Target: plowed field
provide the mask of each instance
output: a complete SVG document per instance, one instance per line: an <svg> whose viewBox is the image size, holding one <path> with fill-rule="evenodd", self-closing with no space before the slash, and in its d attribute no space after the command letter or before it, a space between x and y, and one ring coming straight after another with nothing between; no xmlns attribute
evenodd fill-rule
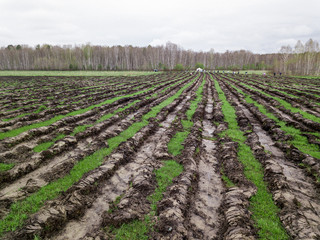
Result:
<svg viewBox="0 0 320 240"><path fill-rule="evenodd" d="M0 77L0 239L209 239L320 239L320 80L314 80L284 77L280 78L221 74L207 72L199 74L177 73L130 77Z"/></svg>

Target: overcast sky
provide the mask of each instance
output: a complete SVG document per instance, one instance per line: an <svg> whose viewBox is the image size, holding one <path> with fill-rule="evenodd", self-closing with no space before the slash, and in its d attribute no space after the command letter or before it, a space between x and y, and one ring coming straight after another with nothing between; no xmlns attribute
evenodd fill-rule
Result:
<svg viewBox="0 0 320 240"><path fill-rule="evenodd" d="M0 46L23 44L33 45L46 43L59 45L70 44L84 44L89 42L94 45L132 45L136 46L161 45L169 41L188 49L207 51L213 49L217 52L244 49L259 53L277 52L281 46L289 44L293 46L299 40L306 42L309 38L320 41L320 0L248 0L244 1L236 0L161 0L157 1L149 0L49 0L0 0Z"/></svg>

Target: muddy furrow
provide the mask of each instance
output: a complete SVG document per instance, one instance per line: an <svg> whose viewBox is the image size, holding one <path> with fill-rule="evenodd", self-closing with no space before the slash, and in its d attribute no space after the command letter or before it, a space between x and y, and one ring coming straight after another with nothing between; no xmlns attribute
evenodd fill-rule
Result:
<svg viewBox="0 0 320 240"><path fill-rule="evenodd" d="M24 141L34 138L34 136L38 136L46 134L53 131L53 128L56 129L71 123L82 120L90 116L91 116L95 115L97 111L102 111L118 105L126 101L134 99L142 98L146 96L150 95L158 91L163 88L165 87L161 86L160 86L153 89L148 91L149 92L142 93L132 97L126 97L116 101L110 104L107 104L89 111L85 113L74 116L72 116L66 117L48 126L29 130L18 135L14 137L8 138L3 140L2 143L3 146L1 148L4 150L8 148L16 145Z"/></svg>
<svg viewBox="0 0 320 240"><path fill-rule="evenodd" d="M219 152L220 160L223 166L224 171L226 175L236 186L228 188L224 195L221 212L224 216L225 222L219 239L256 239L256 234L257 230L254 228L254 224L251 217L251 213L248 209L250 204L249 200L257 191L256 187L246 179L243 173L243 165L239 161L237 157L237 152L238 144L227 137L219 140Z"/></svg>
<svg viewBox="0 0 320 240"><path fill-rule="evenodd" d="M99 191L99 195L95 200L91 208L87 210L83 217L78 220L74 220L68 223L62 231L50 239L64 239L66 238L81 239L85 237L96 237L97 233L104 234L100 230L102 226L110 226L119 227L123 224L137 219L142 220L144 216L150 211L150 204L147 198L154 190L156 186L154 172L154 170L159 168L162 160L170 158L166 146L170 139L170 129L163 126L170 126L178 111L185 107L185 105L190 96L187 96L176 108L173 112L168 115L164 121L160 122L160 127L153 128L154 132L151 136L146 138L142 145L134 155L129 163L119 168L115 175L105 182L103 188ZM115 211L110 213L110 205L116 198L122 195L121 199ZM139 133L132 140L140 139ZM121 180L123 184L117 184L116 179ZM92 218L96 220L93 223L91 220ZM131 183L132 187L129 186Z"/></svg>
<svg viewBox="0 0 320 240"><path fill-rule="evenodd" d="M253 221L251 217L251 213L248 209L250 204L250 198L256 194L257 189L255 185L249 181L247 179L244 175L244 166L239 162L237 154L238 148L238 144L227 137L222 138L217 135L219 142L217 148L218 157L221 171L235 185L228 188L224 193L220 210L220 213L223 217L223 224L217 239L256 239L257 229L255 229ZM228 129L228 124L224 121L224 117L222 113L221 103L217 96L218 104L215 109L214 120L219 124L214 134L218 134ZM216 89L213 89L215 95L217 95ZM224 91L226 95L228 93ZM220 81L219 83L221 87Z"/></svg>
<svg viewBox="0 0 320 240"><path fill-rule="evenodd" d="M237 144L227 139L221 139L218 144L215 152L215 146L210 142L204 142L206 134L212 136L212 129L207 128L208 133L203 129L201 132L201 127L206 127L207 122L201 123L202 119L210 116L209 112L211 107L210 103L205 105L206 100L199 105L192 119L194 123L190 133L184 143L184 149L180 160L184 167L184 172L178 176L164 194L164 197L158 205L159 220L154 227L159 230L152 235L153 239L255 239L255 231L249 210L248 212L249 199L256 191L255 187L251 183L247 181L243 174L243 168L237 159ZM228 177L238 184L239 187L234 187L222 192L223 187L218 168L222 161L230 169ZM223 115L220 108L221 104L218 104L214 107L213 120L220 123L223 121ZM225 130L227 126L222 123L213 131L217 133ZM208 159L219 159L219 165L208 161ZM217 154L214 156L210 156L205 155L207 150ZM220 190L210 185L217 182L221 188ZM219 99L214 91L213 95L215 99ZM200 148L200 154L197 153L197 148ZM200 140L202 136L204 139Z"/></svg>
<svg viewBox="0 0 320 240"><path fill-rule="evenodd" d="M277 118L296 128L301 130L303 132L313 132L317 130L319 131L319 124L312 121L303 117L299 113L295 113L295 114L281 106L280 107L278 102L266 97L260 96L260 94L256 95L256 93L252 92L247 88L241 85L236 85L237 87L246 93L250 95L251 95L252 99L253 99L262 105L269 111L274 114ZM312 137L310 136L309 135L308 139L310 143L314 143L312 141ZM225 85L227 86L229 90L234 92L229 85ZM234 94L238 95L237 93Z"/></svg>
<svg viewBox="0 0 320 240"><path fill-rule="evenodd" d="M62 237L71 234L79 234L82 236L93 233L102 223L102 210L108 211L109 206L108 202L114 201L116 197L127 191L134 191L129 189L130 182L139 189L140 183L145 182L141 178L147 177L158 164L156 159L167 158L167 153L163 152L166 146L165 142L161 140L166 138L166 128L159 125L158 122L164 121L168 117L166 121L173 121L174 117L170 117L167 115L176 108L177 110L181 107L175 107L180 103L185 104L186 100L182 101L184 97L180 97L171 104L164 108L150 124L140 130L133 138L129 139L126 143L122 143L114 153L110 155L100 167L90 172L58 199L49 203L41 210L29 219L26 225L20 230L13 235L26 237L36 234L42 236L46 235L50 236L52 230L42 227L48 224L56 230L61 229L68 221L69 222L61 233ZM71 229L82 229L84 226L81 221L70 221L81 216L85 221L89 228L84 231L76 232ZM191 85L187 92L196 86ZM59 239L59 234L53 237ZM89 203L83 199L90 199ZM152 140L147 139L151 135ZM159 139L153 139L156 135ZM164 122L165 126L170 124ZM75 203L74 198L78 199ZM89 206L90 209L86 210ZM93 222L92 217L95 219Z"/></svg>
<svg viewBox="0 0 320 240"><path fill-rule="evenodd" d="M251 97L260 104L264 106L269 112L273 114L280 120L286 123L286 125L291 126L302 131L302 135L306 136L310 144L314 144L319 146L320 148L320 143L314 135L310 134L310 132L314 132L316 129L312 127L316 127L313 122L304 118L299 114L294 114L292 117L292 113L282 107L277 107L278 105L271 100L267 101L261 98L257 98L254 96ZM275 131L274 132L273 135L285 135L285 134L280 128L276 128L271 130ZM225 86L239 98L241 94L240 94L230 86L228 84ZM286 140L284 141L291 140L291 138L288 134ZM239 87L239 89L243 90L245 92L244 88ZM248 108L254 107L252 106L248 106ZM267 127L268 123L266 122L266 126L264 127ZM273 122L273 120L269 121Z"/></svg>
<svg viewBox="0 0 320 240"><path fill-rule="evenodd" d="M254 85L257 89L259 86L262 90L266 90L273 93L273 94L278 95L279 91L276 90L278 90L282 91L288 94L290 94L296 96L295 98L291 98L291 96L287 95L282 95L281 92L279 96L286 97L290 97L291 100L296 101L305 105L312 108L317 107L314 105L309 105L309 101L312 100L316 102L319 102L320 98L317 97L312 94L304 92L301 92L300 90L292 88L292 86L288 85L286 86L283 84L280 85L275 82L269 82L273 80L271 79L255 79L249 78L251 79L245 79L237 77L238 78L233 78L244 82L249 81L254 84Z"/></svg>
<svg viewBox="0 0 320 240"><path fill-rule="evenodd" d="M303 124L308 128L314 131L315 130L320 131L320 123L304 118L301 114L297 113L294 113L288 109L287 109L282 106L275 100L267 96L240 84L233 82L238 88L243 90L253 96L257 96L259 100L263 100L269 103L271 102L273 106L278 106L278 110L276 110L288 115L289 115L295 120ZM311 113L312 114L313 113L306 109L305 108L305 112ZM293 107L297 107L301 108L301 105L296 105ZM269 105L271 104L266 104L266 108Z"/></svg>
<svg viewBox="0 0 320 240"><path fill-rule="evenodd" d="M84 103L82 104L77 104L77 106L73 106L58 108L55 107L51 109L46 110L40 113L30 113L30 115L21 118L17 118L7 122L0 122L0 126L3 132L9 131L27 125L47 120L51 118L55 115L62 114L66 114L70 112L74 111L88 107L92 105L92 103ZM106 96L101 95L100 93L94 94L90 94L91 97L95 97L95 101L94 104L98 104L103 101L117 97L120 95L125 95L129 94L143 90L152 86L152 84L148 83L147 86L142 86L138 83L139 84L133 84L129 87L127 86L117 89L112 90L108 89L107 92L108 92ZM164 80L157 82L157 84L166 83L167 81L165 78ZM136 85L140 88L135 89ZM113 93L117 91L117 94Z"/></svg>
<svg viewBox="0 0 320 240"><path fill-rule="evenodd" d="M218 239L220 234L221 234L224 223L224 219L220 210L224 195L225 190L220 173L220 164L217 157L217 142L214 138L214 133L216 127L213 123L213 109L214 105L212 91L212 82L207 79L207 85L204 89L204 98L206 102L205 110L202 123L202 142L200 148L200 153L198 163L198 176L197 189L188 214L189 219L188 238L191 239Z"/></svg>
<svg viewBox="0 0 320 240"><path fill-rule="evenodd" d="M110 126L103 132L95 136L90 136L78 143L75 137L66 137L64 141L57 142L50 150L53 151L66 151L66 154L58 155L45 164L42 164L42 158L39 156L29 163L24 170L26 174L0 191L0 199L2 214L0 215L4 215L12 203L25 198L34 192L38 191L38 189L56 179L62 177L70 171L74 164L86 156L103 147L107 147L106 139L116 136L119 133L134 122L132 118L136 116L137 118L138 111L136 114L132 114L120 122L120 124L112 125L115 118L109 120ZM23 174L17 172L12 172L12 178ZM71 147L76 144L76 147Z"/></svg>
<svg viewBox="0 0 320 240"><path fill-rule="evenodd" d="M310 113L318 117L320 116L320 114L318 110L317 111L318 107L315 103L309 101L312 99L303 97L304 98L293 97L287 94L274 90L278 88L274 87L275 86L262 87L260 83L251 83L253 82L248 83L245 81L241 81L244 83L254 87L255 88L273 96L278 97L286 101L292 105L292 106L296 106L300 108L302 110Z"/></svg>
<svg viewBox="0 0 320 240"><path fill-rule="evenodd" d="M28 166L30 161L26 162L23 160L30 158L33 153L32 149L39 144L43 142L48 142L59 134L63 134L68 135L74 130L76 126L88 124L95 124L95 120L97 120L102 116L115 111L118 108L120 108L136 99L142 98L144 96L138 96L120 100L112 104L105 106L100 107L95 111L90 111L87 113L70 119L68 122L68 127L55 128L52 132L50 126L38 129L38 130L51 131L44 137L35 137L31 139L26 142L19 143L11 150L3 151L0 155L0 161L9 162L14 162L18 165L19 161L23 163L21 167L17 166L10 172L5 174L9 176L4 180L14 179L11 172L26 172L23 170L18 170L25 165L24 169ZM91 134L93 129L95 134L104 129L105 123L100 126L98 125L90 128L83 133L78 133L75 137L79 140ZM130 113L132 108L132 111L143 106L152 101L152 99L144 100L136 104L123 112L118 114L122 117L124 113ZM182 86L188 82L188 79L168 89L160 95L166 95ZM43 159L54 155L52 151L44 152L40 154ZM162 89L155 92L159 94ZM74 121L70 123L71 119L74 119ZM11 140L11 145L13 140ZM47 156L42 156L44 154Z"/></svg>
<svg viewBox="0 0 320 240"><path fill-rule="evenodd" d="M70 170L77 161L99 149L106 146L106 139L116 136L134 122L138 122L142 115L149 111L151 107L157 105L169 96L175 94L171 91L169 95L165 94L165 95L154 100L150 99L144 102L141 102L141 108L137 111L129 115L117 125L117 123L121 118L117 115L110 119L86 130L85 132L77 134L75 137L66 137L64 141L59 141L48 150L45 151L41 154L36 155L34 161L26 164L24 168L26 175L0 191L1 215L4 216L8 208L12 203L27 196L36 191L41 187L56 179L61 177L70 171ZM55 155L63 151L67 153L53 158L46 164L41 166L42 161L48 159L50 155ZM15 169L10 171L13 175L10 177L18 177L22 175L21 171L16 171Z"/></svg>
<svg viewBox="0 0 320 240"><path fill-rule="evenodd" d="M54 99L50 101L50 104L46 104L48 109L39 113L31 112L29 111L33 109L24 109L18 110L14 112L10 112L5 115L6 118L13 118L12 120L5 122L0 122L0 126L3 132L9 131L16 128L49 119L51 115L65 114L76 110L80 108L84 108L88 107L92 105L92 101L79 102L75 107L74 104L70 104L64 107L56 107L60 104L55 100L57 99L61 100L62 96L56 93ZM88 98L88 96L94 99L94 103L97 104L107 99L112 98L121 94L126 94L130 93L127 86L122 88L112 90L108 89L97 93L89 93L88 95L82 94L79 96L82 98ZM20 118L16 118L15 117L22 113L27 113L28 115ZM68 96L68 101L76 101L79 99ZM116 96L114 92L119 92ZM46 99L45 97L42 101L44 102ZM134 88L134 85L130 89ZM32 110L38 110L36 108Z"/></svg>
<svg viewBox="0 0 320 240"><path fill-rule="evenodd" d="M153 239L187 239L188 233L188 228L186 225L186 216L190 206L190 197L194 194L193 191L196 187L198 177L197 166L197 157L195 157L197 147L201 145L200 138L200 133L199 129L201 126L201 122L197 120L192 128L190 133L184 143L184 149L180 158L181 163L184 167L184 171L179 176L173 180L173 184L167 188L167 190L163 195L163 199L157 204L157 208L159 219L155 226L158 231L154 233Z"/></svg>
<svg viewBox="0 0 320 240"><path fill-rule="evenodd" d="M280 208L280 218L286 230L293 239L319 239L320 235L320 204L318 187L314 183L313 179L306 174L305 170L298 167L294 160L288 159L283 152L269 135L262 127L257 118L238 100L234 97L234 103L239 106L237 113L238 116L245 116L252 127L252 133L249 133L247 142L251 147L257 159L261 161L265 169L265 178L269 184L269 188L273 195L274 200Z"/></svg>
<svg viewBox="0 0 320 240"><path fill-rule="evenodd" d="M109 95L109 97L113 96L113 93L117 91L127 91L128 89L127 85L122 86L118 85L120 87L114 86L110 82L105 84L105 86L99 87L98 91L93 92L87 89L82 91L76 89L75 90L67 93L68 101L72 100L75 101L80 100L84 98L89 95L91 98L95 99L96 104L97 103L102 100L105 100ZM57 100L61 100L64 96L63 91L54 88L53 93L54 94L50 93L54 99L48 102L58 104ZM22 120L31 118L33 119L37 118L36 114L32 114L32 116L28 116L24 118L16 119L5 123L1 123L1 127L3 124L7 125L11 125L18 121L20 125L23 124ZM130 90L136 87L142 89L145 87L142 85L146 85L150 86L150 81L145 81L145 80L138 83L130 83L129 85L131 86ZM93 101L86 101L80 104L79 104L82 108L88 105L88 103ZM49 107L54 107L54 109L43 111L48 113L51 111L57 110L56 107L49 104ZM42 96L42 103L46 100L45 94L41 93L40 96ZM38 119L40 116L48 114L38 114ZM167 81L163 78L160 82ZM15 112L10 112L6 115L14 113ZM69 110L73 106L68 106ZM23 111L26 109L20 109L19 111ZM107 96L103 95L107 92ZM18 112L17 112L16 116L19 115Z"/></svg>
<svg viewBox="0 0 320 240"><path fill-rule="evenodd" d="M69 124L60 128L55 129L49 132L44 136L35 137L31 139L27 139L27 141L19 143L12 148L8 148L0 154L0 161L13 162L17 164L25 162L28 158L32 157L32 155L37 153L32 151L37 145L42 143L47 142L55 138L58 134L62 134L67 135L71 134L76 127L82 125L89 124L93 124L102 116L115 111L118 108L120 108L131 102L132 102L136 99L134 99L127 102L119 103L119 105L103 110L100 107L100 111L93 111L76 121L77 119L73 122L69 122Z"/></svg>

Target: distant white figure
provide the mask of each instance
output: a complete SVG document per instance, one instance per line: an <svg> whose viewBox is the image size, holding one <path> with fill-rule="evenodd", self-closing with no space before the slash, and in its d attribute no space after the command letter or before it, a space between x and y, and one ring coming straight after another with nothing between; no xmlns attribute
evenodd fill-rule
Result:
<svg viewBox="0 0 320 240"><path fill-rule="evenodd" d="M196 72L203 72L203 69L202 68L198 68L197 67Z"/></svg>

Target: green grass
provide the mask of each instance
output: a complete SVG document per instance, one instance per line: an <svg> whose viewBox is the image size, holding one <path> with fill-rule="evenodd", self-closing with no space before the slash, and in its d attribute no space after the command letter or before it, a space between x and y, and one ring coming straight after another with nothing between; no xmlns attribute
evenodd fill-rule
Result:
<svg viewBox="0 0 320 240"><path fill-rule="evenodd" d="M39 113L47 109L48 108L44 105L42 105L40 106L39 107L36 111L33 112L35 113Z"/></svg>
<svg viewBox="0 0 320 240"><path fill-rule="evenodd" d="M224 171L224 167L222 164L221 171L221 177L227 188L230 188L236 186L225 174Z"/></svg>
<svg viewBox="0 0 320 240"><path fill-rule="evenodd" d="M258 92L273 99L278 101L283 107L293 112L294 113L299 113L305 118L311 120L315 122L320 123L320 118L316 117L316 116L311 114L304 111L299 108L294 107L289 103L282 99L278 97L273 96L262 91L258 89L252 87L246 84L242 83L239 83L242 85L248 87L248 88Z"/></svg>
<svg viewBox="0 0 320 240"><path fill-rule="evenodd" d="M65 137L66 136L62 134L58 136L51 141L45 142L38 145L34 148L35 153L36 152L40 152L46 150L50 147L55 143L55 141L59 140ZM95 122L98 123L99 123L108 119L115 115L115 114L124 110L130 107L136 103L140 101L141 100L137 100L133 102L122 108L120 108L116 110L112 113L107 113L109 114L104 115L99 119ZM93 126L95 124L85 124L87 125L82 125L75 127L74 131L69 135L74 136L77 134L81 132L83 132L88 128Z"/></svg>
<svg viewBox="0 0 320 240"><path fill-rule="evenodd" d="M58 140L59 140L65 137L65 135L63 134L59 134L59 135L52 140L53 141L46 142L39 144L35 147L34 147L33 151L34 149L34 152L41 152L48 149L50 147Z"/></svg>
<svg viewBox="0 0 320 240"><path fill-rule="evenodd" d="M168 144L168 152L174 156L180 155L184 147L182 144L187 137L190 131L187 130L182 132L178 132L173 136L175 137L171 138Z"/></svg>
<svg viewBox="0 0 320 240"><path fill-rule="evenodd" d="M109 214L115 211L115 210L119 210L118 209L117 205L119 204L121 200L124 195L123 194L117 197L116 198L114 202L111 203L113 204L110 204L108 212Z"/></svg>
<svg viewBox="0 0 320 240"><path fill-rule="evenodd" d="M98 119L96 123L99 123L108 119L115 115L115 114L123 111L131 107L137 103L141 101L142 100L135 100L134 102L130 103L127 105L121 108L119 108L112 113L107 113L109 114L104 115L99 119Z"/></svg>
<svg viewBox="0 0 320 240"><path fill-rule="evenodd" d="M4 163L0 163L0 172L8 171L8 170L12 169L15 165L14 163L8 164Z"/></svg>
<svg viewBox="0 0 320 240"><path fill-rule="evenodd" d="M34 240L41 240L41 238L36 235L34 236Z"/></svg>
<svg viewBox="0 0 320 240"><path fill-rule="evenodd" d="M244 167L244 174L247 179L254 183L257 188L257 193L250 200L250 206L249 208L252 213L252 217L258 232L260 239L290 239L283 227L278 216L279 208L273 203L272 195L268 192L267 185L263 179L264 176L262 167L260 163L254 156L249 146L244 143L246 141L246 137L239 127L237 123L235 110L228 101L218 82L214 80L215 85L220 99L223 103L222 107L222 111L229 128L220 135L227 135L234 141L239 143L238 154L238 158Z"/></svg>
<svg viewBox="0 0 320 240"><path fill-rule="evenodd" d="M93 124L89 124L85 125L82 125L75 127L73 132L69 135L74 136L76 135L76 134L84 131L88 128L93 126Z"/></svg>
<svg viewBox="0 0 320 240"><path fill-rule="evenodd" d="M137 95L148 91L152 89L157 86L153 86L145 90L142 90L134 93L116 97L105 101L98 104L92 105L86 108L67 113L66 115L59 115L46 121L25 126L2 133L0 133L0 140L1 140L8 137L13 137L18 135L28 130L41 127L50 125L64 118L69 116L73 116L84 113L97 107L104 106L102 105L110 104L120 99Z"/></svg>
<svg viewBox="0 0 320 240"><path fill-rule="evenodd" d="M198 106L198 105L202 100L202 96L203 88L205 83L205 79L203 76L203 80L202 83L196 92L196 96L195 100L191 101L189 108L186 113L187 119L188 120L181 120L181 123L183 127L183 131L180 131L175 134L170 140L168 144L168 152L174 156L180 155L182 150L185 148L182 144L185 140L190 132L191 129L193 125L193 123L191 120Z"/></svg>
<svg viewBox="0 0 320 240"><path fill-rule="evenodd" d="M163 93L170 88L174 86L179 84L180 83L186 79L182 77L179 78L177 78L175 82L175 83L172 84L163 89L160 93L155 93L152 95L145 98L147 99L151 99L149 98L155 97L162 93ZM184 79L180 80L178 79L182 78Z"/></svg>
<svg viewBox="0 0 320 240"><path fill-rule="evenodd" d="M288 96L289 96L293 98L299 98L299 96L293 95L287 92L274 88L271 89L274 91L276 91ZM271 87L278 84L275 82L267 82L269 83L265 83L270 87ZM252 79L246 79L246 80L251 82L255 84L259 84L261 83L257 81ZM236 79L230 78L228 79L232 79L237 82L239 83L241 82ZM287 90L287 88L279 87L278 85L278 88L285 90ZM262 85L260 86L265 89L266 86Z"/></svg>
<svg viewBox="0 0 320 240"><path fill-rule="evenodd" d="M137 240L144 239L146 240L150 238L146 235L153 230L153 223L150 219L155 216L157 209L157 203L162 200L163 194L166 190L169 185L172 184L172 180L183 172L183 166L172 160L164 161L164 166L155 171L157 187L152 195L147 198L151 203L151 211L145 216L143 221L136 220L129 223L124 224L119 228L112 228L112 233L114 234L114 238L118 240L132 239Z"/></svg>
<svg viewBox="0 0 320 240"><path fill-rule="evenodd" d="M161 72L135 71L0 71L0 76L142 76L159 74Z"/></svg>
<svg viewBox="0 0 320 240"><path fill-rule="evenodd" d="M247 73L248 74L256 74L261 75L265 72L267 75L269 71L267 70L240 70L240 72L239 70L240 74L245 74L246 71ZM222 71L224 71L224 73L228 73L226 72L229 71L229 73L230 75L233 71L230 70L219 70L219 73L223 73ZM238 71L234 71L237 73L238 73Z"/></svg>
<svg viewBox="0 0 320 240"><path fill-rule="evenodd" d="M14 119L23 117L29 115L33 113L39 113L44 110L48 108L44 105L41 105L38 109L33 112L29 113L24 113L14 117L6 119L2 119L2 121L9 121Z"/></svg>
<svg viewBox="0 0 320 240"><path fill-rule="evenodd" d="M247 94L242 91L235 86L229 83L233 88L245 97L246 102L254 104L259 110L259 111L265 115L269 118L275 121L280 127L280 129L291 135L294 139L287 142L290 143L297 148L302 152L306 154L308 154L316 158L320 159L320 149L318 145L312 144L309 143L307 137L303 136L301 131L291 126L287 126L285 122L279 119L272 113L267 111L265 107L254 100Z"/></svg>
<svg viewBox="0 0 320 240"><path fill-rule="evenodd" d="M307 76L292 76L298 78L312 79L320 79L320 76L311 76L305 75Z"/></svg>
<svg viewBox="0 0 320 240"><path fill-rule="evenodd" d="M44 204L48 200L54 199L60 195L60 193L65 191L75 183L80 180L83 175L84 174L100 166L103 162L105 157L109 155L112 151L118 147L120 143L127 141L130 138L144 126L148 125L148 119L155 116L166 106L171 103L181 95L183 91L193 83L196 80L194 79L184 86L172 96L168 98L153 108L146 114L142 116L142 121L134 123L118 135L107 140L109 147L101 149L86 157L82 160L76 163L69 173L63 177L54 181L53 181L28 197L11 205L9 214L4 217L0 222L0 238L6 231L14 231L23 224L30 214L37 212Z"/></svg>
<svg viewBox="0 0 320 240"><path fill-rule="evenodd" d="M5 122L10 121L14 119L23 117L32 114L30 113L22 113L24 114L17 115L17 116L5 119L3 119L1 120Z"/></svg>

